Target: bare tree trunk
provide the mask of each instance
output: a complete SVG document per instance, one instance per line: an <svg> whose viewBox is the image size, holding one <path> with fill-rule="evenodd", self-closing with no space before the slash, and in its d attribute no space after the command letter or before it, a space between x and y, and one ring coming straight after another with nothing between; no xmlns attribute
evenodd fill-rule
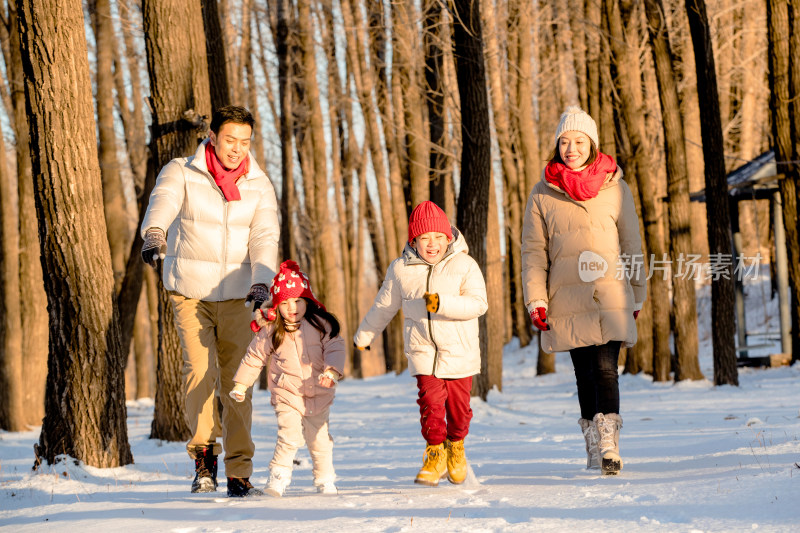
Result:
<svg viewBox="0 0 800 533"><path fill-rule="evenodd" d="M770 106L772 113L772 131L776 162L784 177L778 181L782 203L790 287L793 302L791 331L792 337L792 354L800 354L800 313L798 309L800 286L800 245L798 239L798 228L797 189L798 169L796 164L791 163L793 155L792 122L792 98L797 96L792 93L790 70L790 45L786 38L790 31L790 22L788 4L779 0L769 0L767 13L769 42Z"/></svg>
<svg viewBox="0 0 800 533"><path fill-rule="evenodd" d="M700 133L700 111L697 93L697 79L694 56L684 3L684 9L677 9L674 14L678 19L675 24L679 31L674 34L673 51L677 63L681 66L680 76L682 80L682 84L679 89L684 126L690 193L702 190L705 185L702 139ZM707 258L709 251L708 245L707 205L703 202L692 202L691 207L693 224L692 233L693 251Z"/></svg>
<svg viewBox="0 0 800 533"><path fill-rule="evenodd" d="M485 55L487 76L489 77L492 112L502 165L505 201L505 233L508 237L506 251L509 267L509 281L514 329L519 336L521 345L525 346L531 341L528 326L529 319L525 308L521 285L521 255L522 201L519 195L519 178L517 162L512 135L509 111L505 98L507 82L504 82L500 64L501 54L499 41L506 42L505 33L498 39L499 28L506 26L497 23L495 16L495 6L491 0L482 0L481 10L482 24L485 29L486 51Z"/></svg>
<svg viewBox="0 0 800 533"><path fill-rule="evenodd" d="M151 340L150 322L146 287L143 286L137 309L136 320L134 327L133 342L135 357L135 368L136 382L135 399L152 398L155 374L154 359L154 352Z"/></svg>
<svg viewBox="0 0 800 533"><path fill-rule="evenodd" d="M561 99L559 108L562 109L569 105L576 105L580 104L578 76L575 69L574 55L572 45L572 30L569 24L569 10L564 8L563 4L558 4L551 7L554 23L555 45L558 57L558 65L557 74L559 82L559 95Z"/></svg>
<svg viewBox="0 0 800 533"><path fill-rule="evenodd" d="M19 226L19 290L22 339L21 350L22 356L22 376L23 400L25 407L25 423L29 425L40 425L44 414L44 399L49 345L48 340L48 319L47 308L41 303L46 301L40 255L38 221L35 212L34 187L31 166L28 117L26 107L20 39L16 3L9 1L8 6L8 51L6 63L13 110L13 126L16 143L16 156Z"/></svg>
<svg viewBox="0 0 800 533"><path fill-rule="evenodd" d="M7 162L4 136L0 131L0 289L2 293L0 300L0 315L3 319L0 323L0 428L9 431L22 431L27 429L24 399L22 336L20 308L20 264L18 259L19 243L19 234L17 204L17 192L15 180L9 174Z"/></svg>
<svg viewBox="0 0 800 533"><path fill-rule="evenodd" d="M199 139L206 134L208 126L201 118L210 115L211 107L200 0L143 0L144 30L153 111L152 150L156 168L161 168L173 158L187 155L195 151ZM159 339L155 409L150 438L172 441L186 441L190 435L184 417L184 395L181 376L182 356L179 340L168 296L159 279Z"/></svg>
<svg viewBox="0 0 800 533"><path fill-rule="evenodd" d="M255 127L253 133L252 149L258 162L262 164L266 163L264 140L262 133L262 126L260 108L258 94L258 85L255 78L253 39L251 24L248 24L243 30L243 39L242 48L247 51L244 55L244 63L245 77L247 85L247 106L254 118L255 122ZM243 10L246 6L248 13L252 13L253 24L258 25L259 22L255 12L255 8L251 1L247 0L243 5ZM277 114L272 116L277 119Z"/></svg>
<svg viewBox="0 0 800 533"><path fill-rule="evenodd" d="M634 76L630 68L633 63L638 64L638 58L630 52L631 39L626 37L622 24L622 19L631 20L631 12L618 12L619 7L616 0L607 0L605 6L610 32L610 42L614 55L617 72L622 110L636 168L635 175L637 182L648 252L658 261L664 261L668 255L659 231L654 179L651 161L652 153L647 141L645 124L641 106L641 76ZM654 327L652 331L654 343L653 355L649 360L654 362L653 366L666 371L666 376L658 375L659 380L668 379L670 364L670 351L669 347L670 325L669 300L667 273L657 272L650 278L651 298ZM649 331L643 330L641 335L649 335ZM632 22L627 27L632 28Z"/></svg>
<svg viewBox="0 0 800 533"><path fill-rule="evenodd" d="M541 348L541 333L537 333L536 335L538 347L537 368L536 376L540 376L557 372L556 371L555 360L555 354L546 352Z"/></svg>
<svg viewBox="0 0 800 533"><path fill-rule="evenodd" d="M705 168L710 254L717 254L723 274L718 280L712 282L712 337L714 356L714 381L716 385L729 384L738 386L735 343L735 297L731 263L725 264L725 258L731 258L731 228L725 167L723 159L723 144L714 58L704 0L686 0L686 7L695 55L699 104L701 112L701 129Z"/></svg>
<svg viewBox="0 0 800 533"><path fill-rule="evenodd" d="M281 146L281 237L282 253L284 258L294 258L297 254L296 246L291 230L293 226L292 217L296 204L293 170L293 115L292 90L293 82L289 56L291 16L289 0L276 0L276 15L275 44L278 61L278 78L280 109L280 121L279 130Z"/></svg>
<svg viewBox="0 0 800 533"><path fill-rule="evenodd" d="M446 124L445 123L444 67L443 34L443 19L441 5L438 0L423 0L423 46L425 53L425 61L426 99L427 105L430 143L429 160L429 194L431 201L444 208L445 204L445 187L448 176L447 172L446 149L444 145Z"/></svg>
<svg viewBox="0 0 800 533"><path fill-rule="evenodd" d="M98 164L91 87L81 5L77 0L55 0L32 2L24 0L18 3L22 56L30 121L30 136L33 174L36 178L36 207L39 220L42 260L49 274L45 280L49 311L50 343L45 414L37 452L38 457L52 464L58 454L67 454L92 466L112 467L130 464L133 460L127 438L124 380L125 351L120 344L119 322L114 303L114 286L108 242L103 233L104 218L101 210L100 171Z"/></svg>
<svg viewBox="0 0 800 533"><path fill-rule="evenodd" d="M495 187L489 186L486 246L486 267L485 280L489 307L486 314L487 352L481 359L481 373L478 379L479 383L478 391L487 391L481 394L484 401L489 391L496 387L498 391L502 392L502 368L504 337L504 318L503 262L500 247L500 228Z"/></svg>
<svg viewBox="0 0 800 533"><path fill-rule="evenodd" d="M652 294L651 279L647 283L649 297L646 300L637 320L637 330L644 333L638 335L638 341L631 350L621 350L619 358L619 365L624 367L625 373L636 374L643 371L647 360L652 361L654 340L653 335L647 333L653 331ZM618 130L619 144L619 160L620 164L627 174L635 176L637 171L636 166L636 159L630 155L632 151L626 128L622 127ZM630 187L637 214L642 218L642 208L638 182L635 178L626 181ZM642 249L644 257L649 257L644 227L641 223L639 227ZM643 266L645 273L649 273L649 265L647 261ZM623 124L621 118L619 123Z"/></svg>
<svg viewBox="0 0 800 533"><path fill-rule="evenodd" d="M684 141L684 134L669 38L661 0L645 0L645 5L659 88L660 101L664 127L668 182L670 251L672 265L677 266L692 253L690 222L691 218L688 179ZM703 379L698 360L698 340L695 290L693 277L673 271L673 307L675 330L674 342L677 356L677 365L675 371L675 381ZM654 362L654 381L665 381L669 379L670 361L660 359Z"/></svg>
<svg viewBox="0 0 800 533"><path fill-rule="evenodd" d="M213 76L209 75L210 86L211 108L212 112L217 109L231 103L227 71L227 65L226 44L222 30L218 8L218 0L200 0L204 29L207 64L209 71Z"/></svg>
<svg viewBox="0 0 800 533"><path fill-rule="evenodd" d="M586 18L584 0L568 0L568 4L562 6L562 12L565 7L569 17L569 21L572 37L572 47L578 92L578 102L583 110L588 108L587 67L587 56L586 35L588 28L586 22Z"/></svg>
<svg viewBox="0 0 800 533"><path fill-rule="evenodd" d="M113 63L116 40L112 21L110 0L89 0L89 8L92 18L96 44L96 84L97 118L99 134L99 154L104 208L108 239L111 250L111 257L116 290L119 291L125 271L125 265L128 249L128 220L123 214L127 212L120 174L120 166L117 155L118 149L114 123L114 90Z"/></svg>
<svg viewBox="0 0 800 533"><path fill-rule="evenodd" d="M517 61L517 125L524 178L520 177L519 182L519 194L521 199L526 198L533 187L540 179L540 170L543 160L539 147L540 143L533 105L533 95L539 101L541 93L539 83L534 84L534 68L533 63L537 60L535 43L539 32L534 23L538 11L534 11L534 4L521 0L513 0L519 7L514 11L518 14Z"/></svg>
<svg viewBox="0 0 800 533"><path fill-rule="evenodd" d="M329 242L323 243L323 252L336 271L329 273L336 277L341 293L327 293L329 297L335 300L342 300L338 304L343 337L349 339L351 333L356 331L357 325L353 324L352 298L338 298L339 294L352 295L356 292L353 290L348 238L347 213L344 204L343 182L350 182L352 178L343 167L342 159L346 152L344 105L345 100L340 82L336 50L334 17L332 0L326 0L321 4L323 15L321 22L324 48L327 60L328 120L331 143L331 173L334 190L332 208L334 216L323 222L329 229ZM347 356L344 374L350 375L352 371L352 343L346 343ZM324 191L327 197L327 179Z"/></svg>
<svg viewBox="0 0 800 533"><path fill-rule="evenodd" d="M384 262L379 262L378 267L383 277L390 260L402 251L407 233L407 217L402 192L398 200L402 209L398 209L393 197L399 189L400 175L395 136L391 135L393 113L386 86L384 57L386 36L384 32L382 4L371 0L367 4L367 10L370 17L371 68L367 68L365 47L360 37L364 27L361 11L348 0L341 0L342 12L348 43L347 52L361 109L364 116L366 139L369 147L373 170L375 174L380 206L380 218L385 246ZM391 321L384 334L386 370L400 372L406 368L407 360L402 351L402 317ZM385 134L386 159L383 152L378 121L373 104L373 87L375 91L374 97L381 114ZM389 188L386 183L388 161ZM378 227L371 227L370 231L380 231Z"/></svg>
<svg viewBox="0 0 800 533"><path fill-rule="evenodd" d="M394 103L393 88L389 87L386 71L387 37L388 31L385 25L385 16L383 2L379 0L366 0L370 45L370 60L372 76L369 81L374 84L375 98L383 127L384 139L388 164L389 192L386 197L387 203L384 208L384 199L380 198L382 216L385 220L384 209L388 210L394 222L395 241L386 232L386 243L391 257L402 252L407 233L407 221L410 211L403 192L402 173L400 166L401 149L398 142L405 137L404 121L398 117L403 114L403 107ZM360 8L352 12L358 28L362 27ZM392 85L399 85L399 76L392 76ZM376 167L375 172L377 176L382 175ZM366 76L366 68L360 69ZM397 248L392 246L393 241L397 243ZM367 57L360 53L359 57ZM405 357L401 355L403 362ZM385 226L384 232L388 231Z"/></svg>
<svg viewBox="0 0 800 533"><path fill-rule="evenodd" d="M309 125L308 131L311 141L315 198L313 225L316 229L318 250L322 260L317 270L324 275L316 281L317 287L322 286L324 290L321 299L332 313L339 318L342 328L342 337L349 338L347 311L344 300L340 295L345 294L344 279L338 239L338 226L329 215L328 198L328 189L327 149L320 100L320 93L316 78L317 72L315 53L314 32L309 0L298 0L298 27L300 34L302 51L305 94L305 107L308 113Z"/></svg>
<svg viewBox="0 0 800 533"><path fill-rule="evenodd" d="M489 191L491 180L491 135L489 130L488 99L486 92L486 76L483 57L483 43L479 2L472 0L454 0L454 54L456 58L456 69L461 105L462 152L461 157L461 185L458 203L457 227L462 231L472 254L482 271L486 275L487 255L484 239L487 234ZM480 318L480 334L482 358L489 358L489 343L487 328L487 316ZM478 379L478 388L473 387L473 393L485 399L489 391L487 381Z"/></svg>
<svg viewBox="0 0 800 533"><path fill-rule="evenodd" d="M800 123L800 105L798 101L800 95L800 3L796 0L791 0L789 15L790 38L789 47L789 64L791 84L790 115L793 119L792 138L792 161L800 160ZM793 292L793 307L792 312L793 320L792 331L797 332L800 327L800 286ZM800 178L800 169L795 163L790 169L795 185L795 206L800 205L800 189L796 186ZM793 343L792 358L793 362L800 359L800 351L793 348L798 345ZM795 230L800 233L800 220L795 216ZM800 235L798 235L798 248L799 254L792 257L800 256ZM800 332L793 334L800 338Z"/></svg>
<svg viewBox="0 0 800 533"><path fill-rule="evenodd" d="M601 90L600 71L602 63L603 50L605 43L601 44L602 16L602 0L585 0L585 13L587 25L586 38L587 107L589 114L597 120L601 118Z"/></svg>

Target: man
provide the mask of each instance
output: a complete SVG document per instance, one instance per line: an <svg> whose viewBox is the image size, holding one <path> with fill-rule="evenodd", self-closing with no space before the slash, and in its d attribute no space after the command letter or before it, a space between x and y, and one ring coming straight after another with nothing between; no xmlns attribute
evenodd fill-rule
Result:
<svg viewBox="0 0 800 533"><path fill-rule="evenodd" d="M243 403L236 402L228 395L233 386L232 379L252 337L250 328L251 312L259 308L268 295L268 286L277 269L279 229L277 201L272 184L249 153L254 119L248 110L235 106L226 106L216 111L212 117L209 136L191 157L173 159L159 173L141 229L144 240L141 257L155 269L159 259L163 259L163 283L169 293L183 354L183 375L186 388L185 416L192 435L186 450L195 461L196 473L191 492L214 492L217 487L217 457L224 447L228 497L240 497L261 493L250 484L254 446L250 434L252 407L252 388ZM222 405L221 421L217 397ZM216 441L221 435L222 446Z"/></svg>

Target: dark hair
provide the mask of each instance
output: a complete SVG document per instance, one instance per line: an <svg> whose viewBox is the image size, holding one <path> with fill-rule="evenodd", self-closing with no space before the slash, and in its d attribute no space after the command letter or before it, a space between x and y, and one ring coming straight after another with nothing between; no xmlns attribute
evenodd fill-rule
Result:
<svg viewBox="0 0 800 533"><path fill-rule="evenodd" d="M560 154L559 145L558 147L558 140L554 149L550 154L547 160L549 164L550 163L556 163L565 164ZM590 138L590 153L585 164L587 166L593 163L597 159L599 152L593 141Z"/></svg>
<svg viewBox="0 0 800 533"><path fill-rule="evenodd" d="M255 125L255 120L250 111L245 108L240 106L228 105L218 109L213 113L210 126L210 130L217 134L222 126L226 123L232 123L248 125L253 129Z"/></svg>
<svg viewBox="0 0 800 533"><path fill-rule="evenodd" d="M325 326L321 321L327 322L331 329L329 338L334 338L340 333L340 325L338 320L329 312L321 308L314 302L307 298L303 298L307 305L306 312L304 318L316 329L325 335L326 331ZM285 322L279 310L276 310L275 328L274 329L272 339L273 350L277 350L282 343L286 333Z"/></svg>

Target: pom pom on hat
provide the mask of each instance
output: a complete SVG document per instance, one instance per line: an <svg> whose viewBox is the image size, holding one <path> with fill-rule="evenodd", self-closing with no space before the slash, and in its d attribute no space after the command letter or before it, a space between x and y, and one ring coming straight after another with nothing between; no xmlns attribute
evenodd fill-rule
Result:
<svg viewBox="0 0 800 533"><path fill-rule="evenodd" d="M420 235L430 232L436 232L445 234L449 240L453 240L453 235L450 223L445 212L437 205L433 202L429 201L424 201L417 205L412 212L409 218L408 231L408 242L410 242Z"/></svg>
<svg viewBox="0 0 800 533"><path fill-rule="evenodd" d="M587 113L577 106L569 106L562 114L555 135L555 143L558 144L558 140L565 132L574 131L582 132L590 138L594 144L595 148L599 150L599 141L597 125L593 118Z"/></svg>

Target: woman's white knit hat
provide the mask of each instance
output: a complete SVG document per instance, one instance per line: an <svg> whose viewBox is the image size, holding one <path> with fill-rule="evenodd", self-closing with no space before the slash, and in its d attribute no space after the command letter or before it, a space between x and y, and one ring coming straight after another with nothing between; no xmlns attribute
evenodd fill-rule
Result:
<svg viewBox="0 0 800 533"><path fill-rule="evenodd" d="M587 135L593 142L596 149L599 149L599 140L597 127L596 123L589 114L585 112L578 106L569 106L562 114L555 135L555 142L558 143L558 139L566 132L573 131L578 131Z"/></svg>

